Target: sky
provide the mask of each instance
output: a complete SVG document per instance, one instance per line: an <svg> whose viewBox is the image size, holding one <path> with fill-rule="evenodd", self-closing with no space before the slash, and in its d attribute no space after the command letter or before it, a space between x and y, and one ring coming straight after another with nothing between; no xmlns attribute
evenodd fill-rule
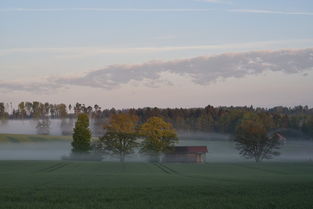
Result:
<svg viewBox="0 0 313 209"><path fill-rule="evenodd" d="M35 101L72 104L79 102L88 105L98 104L104 108L161 107L203 107L207 105L222 106L252 106L264 107L306 105L313 107L313 0L160 0L156 1L142 0L58 0L51 1L31 0L0 0L0 100L4 102Z"/></svg>

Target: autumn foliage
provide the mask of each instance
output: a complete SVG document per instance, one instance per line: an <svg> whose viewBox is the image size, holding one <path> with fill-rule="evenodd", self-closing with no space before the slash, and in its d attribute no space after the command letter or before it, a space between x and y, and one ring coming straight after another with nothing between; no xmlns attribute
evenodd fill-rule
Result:
<svg viewBox="0 0 313 209"><path fill-rule="evenodd" d="M236 146L242 156L249 159L253 158L256 162L260 162L264 159L270 159L280 154L278 151L282 144L282 140L281 136L277 133L271 134L268 133L271 126L271 119L263 115L259 115L255 114L253 117L249 117L241 122L237 128L234 141L236 142Z"/></svg>
<svg viewBox="0 0 313 209"><path fill-rule="evenodd" d="M151 117L148 121L141 126L139 131L140 135L144 138L144 140L142 144L141 151L147 153L156 157L156 160L159 160L159 157L160 153L167 151L178 141L175 129L173 128L171 124L163 120L162 118L158 117Z"/></svg>

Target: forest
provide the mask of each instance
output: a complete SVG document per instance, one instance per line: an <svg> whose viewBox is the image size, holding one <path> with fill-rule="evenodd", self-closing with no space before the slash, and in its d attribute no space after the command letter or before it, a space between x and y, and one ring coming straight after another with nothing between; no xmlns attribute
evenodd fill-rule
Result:
<svg viewBox="0 0 313 209"><path fill-rule="evenodd" d="M281 106L270 108L264 108L249 106L224 106L214 107L210 105L203 108L161 108L153 107L121 109L102 109L99 105L89 106L79 103L66 105L62 103L58 104L43 103L35 101L33 102L20 102L17 107L13 107L12 103L8 103L0 102L0 117L2 121L6 120L35 119L39 121L38 127L43 127L48 126L49 119L60 119L64 120L64 126L70 125L65 123L74 123L69 121L75 120L80 113L84 113L88 114L95 128L94 132L97 135L102 135L103 124L113 115L120 113L128 113L138 116L138 123L141 124L149 118L155 116L163 118L166 121L171 123L176 130L182 130L188 132L211 132L233 134L241 120L253 117L257 115L265 120L270 130L280 130L286 136L290 136L302 134L304 137L313 138L313 109L306 106L285 107Z"/></svg>

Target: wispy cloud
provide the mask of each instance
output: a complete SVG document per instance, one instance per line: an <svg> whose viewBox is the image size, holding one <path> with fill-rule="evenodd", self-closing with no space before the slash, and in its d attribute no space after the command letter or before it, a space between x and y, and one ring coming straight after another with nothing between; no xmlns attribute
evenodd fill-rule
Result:
<svg viewBox="0 0 313 209"><path fill-rule="evenodd" d="M53 12L74 11L84 11L103 12L205 12L212 11L212 9L206 8L0 8L0 12Z"/></svg>
<svg viewBox="0 0 313 209"><path fill-rule="evenodd" d="M63 76L58 78L50 78L34 83L26 82L0 81L0 89L4 89L16 91L42 92L47 90L74 86L89 87L107 89L112 89L131 82L141 82L148 86L149 83L154 83L154 86L161 82L163 86L166 80L162 80L162 74L169 73L178 76L184 76L189 77L194 84L202 85L206 85L219 79L234 78L238 78L250 75L257 75L266 71L283 72L288 74L301 73L305 73L313 69L313 48L308 49L288 50L266 51L255 51L239 53L228 53L212 56L204 56L187 59L176 60L172 61L157 61L134 65L112 65L108 66L103 69L90 72L86 74L73 77L67 77Z"/></svg>
<svg viewBox="0 0 313 209"><path fill-rule="evenodd" d="M285 15L300 15L309 16L313 16L313 12L295 11L285 11L271 10L267 10L249 9L230 9L229 12L246 13L264 14L268 14Z"/></svg>
<svg viewBox="0 0 313 209"><path fill-rule="evenodd" d="M231 4L232 2L231 1L223 0L196 0L194 1L203 2L211 3L224 4Z"/></svg>
<svg viewBox="0 0 313 209"><path fill-rule="evenodd" d="M53 91L53 89L56 89L63 88L63 86L54 82L48 81L51 79L43 79L40 81L33 82L31 81L1 81L0 79L0 89L6 91L20 91L24 92L43 93L47 93Z"/></svg>
<svg viewBox="0 0 313 209"><path fill-rule="evenodd" d="M7 12L72 12L129 12L210 12L215 11L235 13L241 13L264 14L288 15L295 15L312 16L313 12L309 11L290 11L278 10L256 9L244 9L240 8L234 9L225 9L227 10L220 9L220 10L208 8L0 8L0 12L4 13ZM230 1L220 0L195 0L198 1L213 3L217 3L230 4Z"/></svg>
<svg viewBox="0 0 313 209"><path fill-rule="evenodd" d="M62 79L56 80L56 82L64 85L66 84L87 86L108 89L113 88L131 81L155 80L160 79L160 74L166 72L182 76L189 76L195 84L205 85L220 78L239 77L254 74L259 74L265 71L281 71L287 73L296 73L308 70L313 70L313 49L302 49L300 50L261 51L238 53L229 53L212 56L191 58L167 62L159 61L137 65L115 65L109 66L104 69L91 72L82 77Z"/></svg>
<svg viewBox="0 0 313 209"><path fill-rule="evenodd" d="M233 50L243 49L248 50L252 48L265 47L270 47L284 44L297 43L306 43L311 44L313 43L313 39L301 39L297 40L282 40L266 41L254 42L234 43L222 44L196 45L174 46L162 46L154 47L156 46L144 47L117 47L113 48L107 47L66 47L54 48L50 47L44 48L16 48L0 49L0 56L4 56L8 55L21 53L21 54L44 53L50 53L62 58L78 58L91 56L95 56L103 54L117 54L150 53L172 51L202 50L232 49Z"/></svg>

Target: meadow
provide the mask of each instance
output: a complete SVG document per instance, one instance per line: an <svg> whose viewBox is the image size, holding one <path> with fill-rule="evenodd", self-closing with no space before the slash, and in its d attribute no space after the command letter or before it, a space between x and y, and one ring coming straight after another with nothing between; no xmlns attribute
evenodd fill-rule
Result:
<svg viewBox="0 0 313 209"><path fill-rule="evenodd" d="M292 156L293 161L268 161L258 164L240 158L232 143L225 139L215 136L210 140L185 137L180 143L184 145L207 145L209 150L207 154L207 163L201 164L183 164L175 163L167 164L142 162L128 162L123 164L118 162L90 162L64 161L60 160L62 155L67 155L70 151L71 137L7 134L0 134L0 208L8 209L13 208L21 209L58 208L80 209L89 208L127 209L131 208L154 209L164 208L183 209L229 209L308 209L313 207L313 162L311 158L312 143L291 141L282 151L285 156ZM300 162L293 156L300 156L301 152L304 156ZM132 158L127 160L136 160Z"/></svg>
<svg viewBox="0 0 313 209"><path fill-rule="evenodd" d="M59 136L41 135L36 135L18 134L10 134L4 133L6 134L0 133L0 143L17 143L36 142L46 142L65 141L71 141L73 137L69 136Z"/></svg>
<svg viewBox="0 0 313 209"><path fill-rule="evenodd" d="M313 163L308 162L304 163L220 163L190 164L132 163L104 162L43 161L0 161L0 208L8 209L13 208L24 209L49 208L71 208L75 209L86 208L175 208L180 209L184 208L235 209L272 209L276 208L287 209L308 209L313 207Z"/></svg>

